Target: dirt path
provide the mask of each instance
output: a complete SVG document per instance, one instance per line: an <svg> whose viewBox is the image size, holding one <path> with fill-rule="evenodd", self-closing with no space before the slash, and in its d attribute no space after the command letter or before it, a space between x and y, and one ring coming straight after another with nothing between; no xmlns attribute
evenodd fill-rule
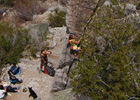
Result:
<svg viewBox="0 0 140 100"><path fill-rule="evenodd" d="M29 91L25 92L23 92L23 88L25 88L32 87L33 89L41 100L48 100L51 96L50 90L53 82L54 81L54 77L52 77L39 71L40 62L40 58L36 59L37 60L23 59L23 57L20 61L20 63L18 64L21 68L21 73L18 75L17 76L18 78L23 79L23 83L14 85L12 86L19 86L21 87L18 93L11 93L11 96L7 96L6 100L33 100L33 99L31 96L29 99ZM61 50L62 50L62 40L65 34L66 30L66 28L65 27L62 27L58 28L54 28L49 30L54 34L53 42L54 40L57 44L56 47L55 47L51 50L52 52L52 54L48 57L49 59L53 64L54 68L56 68L56 64L57 65Z"/></svg>

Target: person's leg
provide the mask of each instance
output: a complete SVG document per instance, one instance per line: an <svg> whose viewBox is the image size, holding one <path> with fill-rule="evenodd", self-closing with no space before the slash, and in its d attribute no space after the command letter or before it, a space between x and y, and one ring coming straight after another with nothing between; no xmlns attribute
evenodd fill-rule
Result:
<svg viewBox="0 0 140 100"><path fill-rule="evenodd" d="M16 91L17 89L18 88L13 88L10 86L7 87L7 92L18 92Z"/></svg>
<svg viewBox="0 0 140 100"><path fill-rule="evenodd" d="M41 60L40 69L42 70L43 65L44 63L42 59Z"/></svg>
<svg viewBox="0 0 140 100"><path fill-rule="evenodd" d="M78 57L77 54L78 56L77 52L82 49L79 47L78 46L74 53L74 58L77 59L78 59Z"/></svg>
<svg viewBox="0 0 140 100"><path fill-rule="evenodd" d="M80 46L79 48L78 46L78 51L81 50Z"/></svg>
<svg viewBox="0 0 140 100"><path fill-rule="evenodd" d="M42 69L42 65L43 65L41 61L40 68L41 69Z"/></svg>
<svg viewBox="0 0 140 100"><path fill-rule="evenodd" d="M79 58L77 56L77 51L75 51L74 54L74 59L75 59Z"/></svg>

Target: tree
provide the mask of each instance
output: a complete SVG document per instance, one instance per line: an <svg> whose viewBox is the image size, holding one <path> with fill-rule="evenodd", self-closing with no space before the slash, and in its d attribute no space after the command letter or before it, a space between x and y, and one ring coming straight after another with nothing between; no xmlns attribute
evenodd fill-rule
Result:
<svg viewBox="0 0 140 100"><path fill-rule="evenodd" d="M28 42L28 38L27 34L28 36L27 32L28 34L27 30L20 29L16 28L13 28L12 26L5 22L0 22L0 63L1 69L3 65L8 64L14 64L14 63L16 64L19 60L20 55L21 53L24 49Z"/></svg>
<svg viewBox="0 0 140 100"><path fill-rule="evenodd" d="M93 17L92 21L90 23L87 27L87 29L84 34L82 44L82 51L78 54L80 59L82 59L80 61L75 63L75 67L73 71L72 69L71 76L72 80L71 83L75 92L83 94L90 97L95 100L110 100L135 99L139 99L140 97L140 87L139 89L140 81L140 74L139 76L140 70L139 68L140 64L140 51L140 29L138 26L137 20L133 17L126 18L124 14L124 9L126 8L122 8L122 5L113 5L109 6L104 6L97 9L96 13Z"/></svg>

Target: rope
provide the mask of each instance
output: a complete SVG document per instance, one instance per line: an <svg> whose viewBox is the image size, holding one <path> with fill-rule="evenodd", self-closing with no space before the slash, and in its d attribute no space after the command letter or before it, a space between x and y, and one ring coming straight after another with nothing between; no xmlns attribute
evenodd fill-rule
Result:
<svg viewBox="0 0 140 100"><path fill-rule="evenodd" d="M96 6L93 10L87 22L87 23L83 29L82 33L79 34L82 35L83 38L85 35L89 35L88 36L90 35L85 33L87 29L87 28L91 22L93 18L93 17L95 14L95 13L100 5L101 7L105 1L106 0L99 0ZM85 53L85 50L82 55L83 57ZM81 42L81 44L82 44L82 43Z"/></svg>

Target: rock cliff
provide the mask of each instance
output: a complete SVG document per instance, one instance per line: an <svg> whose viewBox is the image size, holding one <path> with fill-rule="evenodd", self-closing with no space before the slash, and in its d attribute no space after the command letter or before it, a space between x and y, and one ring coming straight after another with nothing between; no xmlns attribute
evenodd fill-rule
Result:
<svg viewBox="0 0 140 100"><path fill-rule="evenodd" d="M98 1L99 0L92 1L94 0L75 0L77 1L72 0L68 0L67 3L67 13L66 18L67 34L66 32L65 37L63 41L63 49L61 53L57 67L57 68L54 81L51 91L56 91L65 89L68 85L69 81L69 79L68 75L71 67L74 61L73 59L73 55L70 54L70 48L67 47L66 42L66 38L69 33L71 33L78 34L81 30L78 29L78 24L80 23L81 19L81 18L85 20L81 20L86 22L89 16L89 14L93 9L96 5Z"/></svg>
<svg viewBox="0 0 140 100"><path fill-rule="evenodd" d="M93 11L99 1L100 0L68 0L67 3L67 11L66 20L67 32L65 38L69 34L72 33L77 34L81 32L82 32L82 28L78 29L80 28L78 27L81 22L81 18L83 22L83 23L87 23L87 19L88 20L90 15L89 15L91 11ZM62 90L68 87L69 85L69 79L68 75L71 67L73 63L73 55L70 54L69 48L67 48L66 42L66 38L64 39L63 44L63 49L61 53L57 67L55 78L53 85L51 90L54 91ZM136 6L132 4L127 4L127 6L125 10L126 16L130 17L128 16L131 14L133 14L136 10ZM105 1L104 6L107 6L111 4L112 3L108 0ZM102 3L104 2L102 1L101 1ZM138 20L139 22L139 17Z"/></svg>
<svg viewBox="0 0 140 100"><path fill-rule="evenodd" d="M81 23L81 21L85 23L86 23L87 19L89 18L89 14L93 9L96 5L98 1L99 0L75 0L77 1L72 0L68 0L67 5L67 12L66 19L67 29L68 33L79 33L80 29L79 28L79 23Z"/></svg>

